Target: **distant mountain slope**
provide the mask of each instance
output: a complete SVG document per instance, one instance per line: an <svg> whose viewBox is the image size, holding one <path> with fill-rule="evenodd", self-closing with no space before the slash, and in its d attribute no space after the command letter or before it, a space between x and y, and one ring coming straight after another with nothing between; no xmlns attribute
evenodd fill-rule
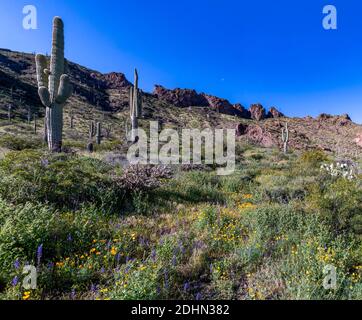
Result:
<svg viewBox="0 0 362 320"><path fill-rule="evenodd" d="M265 146L281 146L281 129L285 122L289 123L291 148L301 150L316 148L348 155L361 156L362 146L362 126L354 123L346 116L337 116L321 115L317 120L310 117L302 118L287 118L275 108L266 111L260 104L252 105L249 110L238 104L234 105L224 99L187 89L179 89L169 90L157 85L153 94L143 93L145 120L141 121L141 125L146 126L148 118L162 122L164 126L175 127L196 127L200 128L209 127L237 128L239 140L244 140ZM65 126L65 135L74 139L86 139L89 120L99 119L112 125L113 136L123 139L125 126L128 116L128 95L131 84L122 73L115 73L103 74L69 62L69 73L74 85L75 91L65 108L65 122L69 120L70 112L74 113L77 132L71 131ZM8 104L12 105L14 118L26 120L29 108L31 113L35 113L41 117L44 112L37 91L34 55L16 52L0 48L0 131L18 132L11 127L6 128Z"/></svg>

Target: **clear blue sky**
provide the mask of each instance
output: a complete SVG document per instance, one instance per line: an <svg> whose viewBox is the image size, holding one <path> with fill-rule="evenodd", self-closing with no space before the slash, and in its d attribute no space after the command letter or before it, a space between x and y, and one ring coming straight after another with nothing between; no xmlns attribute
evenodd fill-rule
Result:
<svg viewBox="0 0 362 320"><path fill-rule="evenodd" d="M64 19L66 30L66 55L68 59L102 72L123 71L130 80L134 66L139 69L142 88L151 92L154 84L161 84L169 88L180 87L191 88L229 99L232 103L239 102L246 106L252 103L259 102L268 107L275 105L287 114L293 116L317 115L322 112L336 114L349 113L356 122L362 123L362 1L358 0L252 0L184 0L180 1L162 0L115 1L77 0L27 0L0 0L0 47L29 52L50 52L52 16L59 15ZM328 4L336 5L338 12L338 30L327 31L322 28L322 7ZM38 29L27 31L22 28L22 7L27 4L34 4L38 10Z"/></svg>

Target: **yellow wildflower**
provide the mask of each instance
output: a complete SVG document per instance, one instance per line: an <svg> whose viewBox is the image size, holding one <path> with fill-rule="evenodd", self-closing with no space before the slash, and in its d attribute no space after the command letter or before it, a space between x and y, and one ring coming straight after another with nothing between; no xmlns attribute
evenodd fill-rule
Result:
<svg viewBox="0 0 362 320"><path fill-rule="evenodd" d="M110 252L111 254L111 255L115 256L117 253L117 248L113 247L112 247Z"/></svg>

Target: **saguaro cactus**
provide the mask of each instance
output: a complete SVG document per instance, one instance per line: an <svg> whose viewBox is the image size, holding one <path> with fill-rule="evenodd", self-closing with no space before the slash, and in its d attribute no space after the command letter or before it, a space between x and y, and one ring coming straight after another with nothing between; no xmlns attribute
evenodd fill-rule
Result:
<svg viewBox="0 0 362 320"><path fill-rule="evenodd" d="M46 126L48 146L50 151L55 152L61 152L62 142L63 116L63 106L72 93L72 85L71 87L69 76L64 73L65 64L64 53L64 24L60 17L55 17L53 21L52 50L50 62L50 70L48 69L46 56L39 54L36 55L36 64L38 87L38 93L41 100L46 109Z"/></svg>
<svg viewBox="0 0 362 320"><path fill-rule="evenodd" d="M12 105L8 105L8 121L11 122L12 120Z"/></svg>
<svg viewBox="0 0 362 320"><path fill-rule="evenodd" d="M92 140L96 133L95 128L95 122L93 121L91 121L89 127L89 139Z"/></svg>
<svg viewBox="0 0 362 320"><path fill-rule="evenodd" d="M34 134L38 133L37 132L37 116L34 112L33 116L34 122L34 128L33 126Z"/></svg>
<svg viewBox="0 0 362 320"><path fill-rule="evenodd" d="M287 154L288 150L289 134L288 123L285 123L285 127L282 129L282 133L283 149L284 153Z"/></svg>
<svg viewBox="0 0 362 320"><path fill-rule="evenodd" d="M30 106L28 106L27 119L28 124L30 124L31 120L31 117L32 111Z"/></svg>
<svg viewBox="0 0 362 320"><path fill-rule="evenodd" d="M139 91L138 86L138 74L137 69L135 69L134 76L134 87L130 87L130 115L132 131L132 135L131 138L132 142L135 142L137 138L135 130L139 129L138 128L138 120L142 115L142 98Z"/></svg>
<svg viewBox="0 0 362 320"><path fill-rule="evenodd" d="M70 112L69 116L70 120L70 129L73 129L74 127L74 116L73 112Z"/></svg>
<svg viewBox="0 0 362 320"><path fill-rule="evenodd" d="M96 127L96 142L99 146L101 143L102 136L101 129L101 123L99 122L97 122Z"/></svg>

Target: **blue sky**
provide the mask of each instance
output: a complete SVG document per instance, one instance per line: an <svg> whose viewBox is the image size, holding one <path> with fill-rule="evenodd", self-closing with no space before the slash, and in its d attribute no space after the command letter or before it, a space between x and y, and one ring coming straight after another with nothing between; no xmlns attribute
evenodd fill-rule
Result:
<svg viewBox="0 0 362 320"><path fill-rule="evenodd" d="M260 101L265 107L276 106L288 115L295 116L317 115L323 112L335 114L349 113L354 121L362 123L362 2L358 0L273 0L192 0L175 1L165 0L114 1L76 0L27 0L0 0L0 47L29 52L50 52L52 16L59 15L65 20L66 54L68 59L102 72L119 71L131 79L134 66L139 69L141 88L151 92L155 83L171 88L177 87L191 88L229 99L233 103L239 102L246 106ZM22 7L28 4L36 5L38 13L38 30L24 30L22 26ZM338 14L338 30L327 30L322 27L323 7L329 4L336 5Z"/></svg>

